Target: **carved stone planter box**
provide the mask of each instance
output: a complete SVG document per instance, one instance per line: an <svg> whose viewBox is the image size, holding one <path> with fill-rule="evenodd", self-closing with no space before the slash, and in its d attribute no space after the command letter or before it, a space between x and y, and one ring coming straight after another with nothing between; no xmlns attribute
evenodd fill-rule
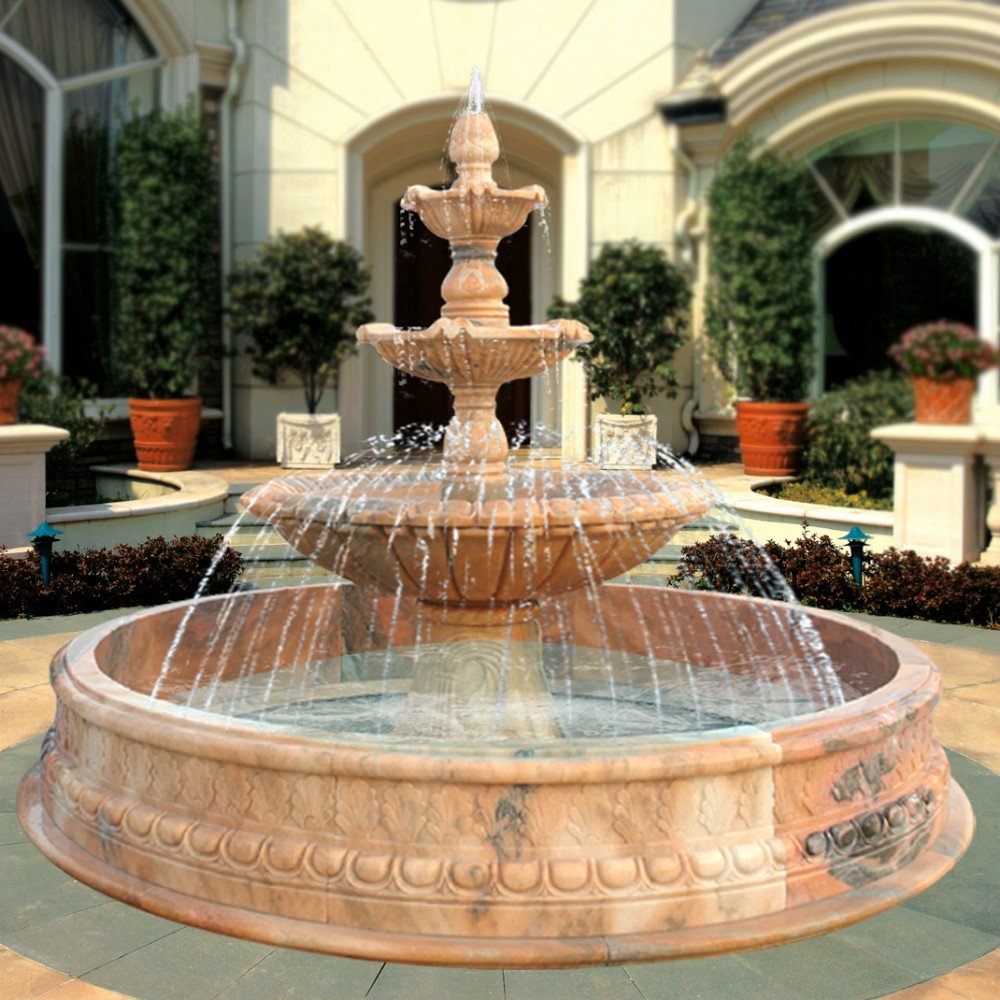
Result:
<svg viewBox="0 0 1000 1000"><path fill-rule="evenodd" d="M277 459L283 468L333 468L340 460L340 414L307 414L282 412L277 415Z"/></svg>
<svg viewBox="0 0 1000 1000"><path fill-rule="evenodd" d="M634 469L650 469L655 465L657 457L656 450L657 418L653 415L627 415L602 414L597 417L595 432L595 461L601 468L613 470Z"/></svg>

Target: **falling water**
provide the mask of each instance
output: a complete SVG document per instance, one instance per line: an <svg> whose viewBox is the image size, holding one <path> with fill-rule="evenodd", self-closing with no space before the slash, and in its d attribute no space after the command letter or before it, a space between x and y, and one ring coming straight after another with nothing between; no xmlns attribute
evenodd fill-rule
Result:
<svg viewBox="0 0 1000 1000"><path fill-rule="evenodd" d="M480 71L478 67L472 67L466 103L465 114L472 115L482 114L484 109L484 96L482 80Z"/></svg>

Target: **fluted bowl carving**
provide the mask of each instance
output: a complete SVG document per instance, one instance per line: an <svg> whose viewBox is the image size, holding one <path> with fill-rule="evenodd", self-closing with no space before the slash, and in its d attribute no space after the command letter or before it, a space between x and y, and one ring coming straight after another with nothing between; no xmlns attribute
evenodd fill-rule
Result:
<svg viewBox="0 0 1000 1000"><path fill-rule="evenodd" d="M559 320L550 323L519 327L487 325L470 320L441 318L426 329L408 330L385 324L368 324L358 331L358 342L371 344L382 358L394 367L414 376L451 385L498 385L514 379L536 375L548 370L578 347L592 339L590 332L579 321Z"/></svg>

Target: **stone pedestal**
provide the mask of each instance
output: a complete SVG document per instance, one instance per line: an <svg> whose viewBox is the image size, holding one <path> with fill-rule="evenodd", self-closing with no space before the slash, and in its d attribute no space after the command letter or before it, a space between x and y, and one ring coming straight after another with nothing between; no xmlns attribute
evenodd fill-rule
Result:
<svg viewBox="0 0 1000 1000"><path fill-rule="evenodd" d="M900 549L913 549L922 555L946 557L954 563L978 561L983 548L986 522L982 469L976 457L991 454L994 469L1000 466L1000 429L971 425L939 425L907 423L876 428L871 434L894 451L894 544ZM1000 522L1000 510L991 520ZM993 530L1000 533L1000 523Z"/></svg>
<svg viewBox="0 0 1000 1000"><path fill-rule="evenodd" d="M54 446L69 437L69 432L63 429L40 424L12 424L0 426L0 545L12 550L25 549L28 545L27 533L33 530L45 519L46 503L45 455Z"/></svg>
<svg viewBox="0 0 1000 1000"><path fill-rule="evenodd" d="M340 414L312 414L282 412L277 415L277 461L285 468L333 468L340 460Z"/></svg>
<svg viewBox="0 0 1000 1000"><path fill-rule="evenodd" d="M607 470L650 470L657 462L657 417L651 414L633 415L601 414L595 420L595 463L601 468Z"/></svg>

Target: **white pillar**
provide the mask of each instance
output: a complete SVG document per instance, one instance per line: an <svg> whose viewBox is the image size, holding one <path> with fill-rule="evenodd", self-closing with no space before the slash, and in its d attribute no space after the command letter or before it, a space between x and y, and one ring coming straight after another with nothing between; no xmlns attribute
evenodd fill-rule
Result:
<svg viewBox="0 0 1000 1000"><path fill-rule="evenodd" d="M579 283L586 277L590 253L590 176L589 147L582 146L576 154L564 156L561 181L562 217L561 292L566 299L575 300L578 295ZM586 372L581 364L571 358L561 362L560 378L561 388L560 422L562 437L562 458L567 461L584 461L587 455L587 435L589 423L589 403Z"/></svg>
<svg viewBox="0 0 1000 1000"><path fill-rule="evenodd" d="M871 434L894 451L894 545L902 549L911 549L924 556L943 556L955 563L978 560L982 549L983 525L979 515L982 510L974 468L976 454L983 449L984 429L973 425L941 425L908 423L879 427Z"/></svg>
<svg viewBox="0 0 1000 1000"><path fill-rule="evenodd" d="M40 424L13 424L0 426L0 544L13 552L29 548L27 533L33 530L45 519L46 505L45 455L53 446L69 437L69 432L63 429Z"/></svg>
<svg viewBox="0 0 1000 1000"><path fill-rule="evenodd" d="M1000 429L991 428L987 433L983 449L983 453L987 484L992 484L992 501L986 513L985 522L992 536L988 546L981 556L981 563L988 565L1000 565Z"/></svg>

